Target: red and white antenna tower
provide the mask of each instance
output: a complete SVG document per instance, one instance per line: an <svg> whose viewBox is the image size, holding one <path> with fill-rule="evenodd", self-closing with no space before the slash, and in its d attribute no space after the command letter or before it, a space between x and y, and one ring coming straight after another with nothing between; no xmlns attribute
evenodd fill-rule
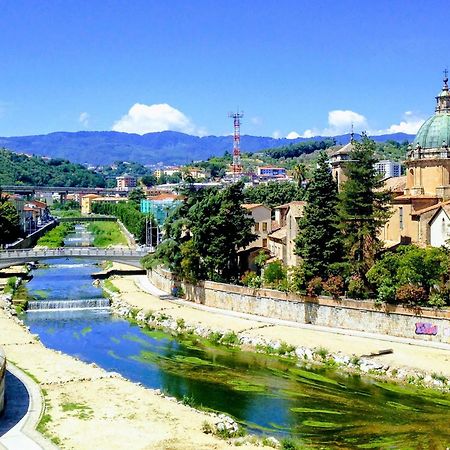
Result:
<svg viewBox="0 0 450 450"><path fill-rule="evenodd" d="M242 172L242 167L240 157L240 119L244 116L243 112L238 112L234 113L229 113L229 117L234 118L234 129L233 152L233 157L232 170L234 175L238 174Z"/></svg>

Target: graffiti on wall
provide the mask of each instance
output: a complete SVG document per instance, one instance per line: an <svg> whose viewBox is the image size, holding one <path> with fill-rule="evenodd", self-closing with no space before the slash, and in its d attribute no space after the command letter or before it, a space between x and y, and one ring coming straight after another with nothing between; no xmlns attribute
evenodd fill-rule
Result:
<svg viewBox="0 0 450 450"><path fill-rule="evenodd" d="M437 325L433 325L432 323L427 323L419 322L414 325L416 326L415 333L421 335L436 335L437 333Z"/></svg>

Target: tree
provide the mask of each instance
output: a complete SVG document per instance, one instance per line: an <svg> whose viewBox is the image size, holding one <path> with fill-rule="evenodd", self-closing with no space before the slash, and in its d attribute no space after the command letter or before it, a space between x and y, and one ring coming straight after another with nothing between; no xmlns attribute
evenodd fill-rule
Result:
<svg viewBox="0 0 450 450"><path fill-rule="evenodd" d="M340 225L343 236L344 247L346 258L354 268L355 273L365 280L365 274L373 264L377 253L381 248L381 242L378 237L379 229L383 226L390 216L389 202L391 198L389 192L382 190L383 184L381 176L376 172L374 165L376 161L375 155L376 143L363 134L362 142L354 142L354 149L350 154L350 158L345 167L345 173L348 180L343 184L339 199L339 207Z"/></svg>
<svg viewBox="0 0 450 450"><path fill-rule="evenodd" d="M333 178L328 165L328 156L323 152L319 156L318 165L312 175L305 197L306 203L303 216L299 220L298 226L299 230L296 240L296 252L303 260L303 268L308 279L318 276L330 275L330 266L334 263L341 261L342 253L341 233L339 227L339 218L337 212L338 197L337 192L337 185Z"/></svg>
<svg viewBox="0 0 450 450"><path fill-rule="evenodd" d="M289 182L279 182L271 181L271 182L257 186L244 189L245 201L249 203L262 203L271 208L294 201L303 199L303 190L297 186L297 184Z"/></svg>
<svg viewBox="0 0 450 450"><path fill-rule="evenodd" d="M303 187L302 186L302 184L306 179L306 167L304 163L298 163L294 166L293 171L293 177L294 179L297 183L299 188Z"/></svg>
<svg viewBox="0 0 450 450"><path fill-rule="evenodd" d="M133 189L128 196L128 198L129 202L134 204L138 206L139 207L141 200L146 198L146 196L144 190L140 187Z"/></svg>
<svg viewBox="0 0 450 450"><path fill-rule="evenodd" d="M217 281L235 281L239 280L238 250L245 247L257 237L250 231L254 222L245 209L240 206L244 203L243 182L233 184L222 190L214 190L191 207L188 214L191 234L208 278Z"/></svg>
<svg viewBox="0 0 450 450"><path fill-rule="evenodd" d="M0 189L0 245L2 248L5 244L13 242L20 236L20 218L18 213L14 205L9 201L9 197L7 195L3 195L2 191Z"/></svg>
<svg viewBox="0 0 450 450"><path fill-rule="evenodd" d="M150 175L146 175L141 178L142 183L146 186L149 187L156 185L157 181L157 178L152 174Z"/></svg>
<svg viewBox="0 0 450 450"><path fill-rule="evenodd" d="M238 250L247 246L256 236L250 231L254 222L247 212L241 205L244 201L243 188L243 183L239 182L221 190L214 188L197 191L187 186L182 190L185 197L183 203L171 213L165 223L165 239L153 256L146 258L143 262L146 267L151 267L159 263L165 263L175 275L190 282L195 282L201 279L208 279L218 281L239 281Z"/></svg>

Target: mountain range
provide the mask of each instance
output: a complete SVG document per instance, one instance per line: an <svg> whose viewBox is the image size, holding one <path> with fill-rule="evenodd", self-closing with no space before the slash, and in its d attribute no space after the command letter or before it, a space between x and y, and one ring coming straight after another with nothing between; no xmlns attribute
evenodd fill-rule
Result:
<svg viewBox="0 0 450 450"><path fill-rule="evenodd" d="M118 161L132 161L144 164L155 164L160 162L166 165L171 164L186 164L193 161L204 160L212 156L221 156L226 151L232 152L233 142L233 136L210 136L200 137L172 131L155 132L142 135L108 131L81 131L79 132L56 132L44 135L19 136L15 137L0 137L0 146L19 153L56 158L68 159L73 162L97 165L106 165ZM299 138L294 139L263 137L244 135L241 139L241 151L246 152L255 152L270 148L285 146L293 143L305 141L328 139L328 137ZM374 140L378 142L393 140L400 142L413 140L414 135L397 133L388 135L372 136ZM334 136L337 144L345 144L351 139L349 134Z"/></svg>

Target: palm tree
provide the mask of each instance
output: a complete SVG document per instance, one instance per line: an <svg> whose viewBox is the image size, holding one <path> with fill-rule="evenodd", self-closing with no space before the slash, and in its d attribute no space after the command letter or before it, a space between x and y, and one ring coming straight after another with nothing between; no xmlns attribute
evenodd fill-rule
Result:
<svg viewBox="0 0 450 450"><path fill-rule="evenodd" d="M293 169L293 177L296 182L297 182L299 187L301 187L303 182L306 180L306 174L307 170L305 164L301 162L296 164Z"/></svg>

